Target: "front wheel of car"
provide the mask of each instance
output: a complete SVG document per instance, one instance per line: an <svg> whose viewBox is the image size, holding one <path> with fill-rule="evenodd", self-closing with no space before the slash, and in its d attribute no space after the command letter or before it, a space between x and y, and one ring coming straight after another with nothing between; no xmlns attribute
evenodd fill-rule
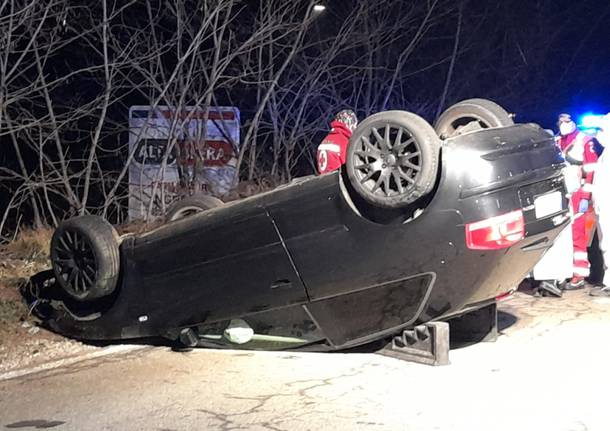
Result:
<svg viewBox="0 0 610 431"><path fill-rule="evenodd" d="M350 139L346 160L346 170L351 184L356 192L366 201L382 208L399 208L409 205L432 191L436 182L439 163L440 142L433 128L422 118L412 113L401 111L387 111L370 116L359 125Z"/></svg>
<svg viewBox="0 0 610 431"><path fill-rule="evenodd" d="M451 138L471 131L489 128L503 127L510 126L514 124L512 117L499 105L492 101L485 99L475 98L462 101L450 107L442 113L435 123L435 129L438 135L443 139Z"/></svg>
<svg viewBox="0 0 610 431"><path fill-rule="evenodd" d="M118 281L120 261L119 252L119 237L114 227L100 217L86 215L73 218L60 223L53 235L51 242L51 261L56 280L63 289L70 297L79 301L90 301L110 295L115 289Z"/></svg>
<svg viewBox="0 0 610 431"><path fill-rule="evenodd" d="M166 216L166 221L169 222L182 219L186 217L206 211L217 207L223 205L223 201L215 197L208 195L202 195L196 194L177 201L172 204L168 210Z"/></svg>

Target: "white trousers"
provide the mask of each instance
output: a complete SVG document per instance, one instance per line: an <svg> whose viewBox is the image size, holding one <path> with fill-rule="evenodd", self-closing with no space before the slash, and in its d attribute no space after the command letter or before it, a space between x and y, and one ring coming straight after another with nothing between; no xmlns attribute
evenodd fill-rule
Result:
<svg viewBox="0 0 610 431"><path fill-rule="evenodd" d="M572 277L573 273L573 255L572 232L571 224L568 224L556 238L552 246L543 256L533 269L532 276L535 280L553 280L562 281Z"/></svg>

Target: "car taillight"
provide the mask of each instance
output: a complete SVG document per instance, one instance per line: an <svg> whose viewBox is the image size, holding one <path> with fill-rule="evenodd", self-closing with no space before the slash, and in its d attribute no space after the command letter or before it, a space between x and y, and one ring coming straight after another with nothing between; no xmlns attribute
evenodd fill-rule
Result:
<svg viewBox="0 0 610 431"><path fill-rule="evenodd" d="M524 238L525 230L525 226L522 209L473 223L466 224L465 228L466 234L466 243L468 248L480 250L489 250L506 248L516 243Z"/></svg>

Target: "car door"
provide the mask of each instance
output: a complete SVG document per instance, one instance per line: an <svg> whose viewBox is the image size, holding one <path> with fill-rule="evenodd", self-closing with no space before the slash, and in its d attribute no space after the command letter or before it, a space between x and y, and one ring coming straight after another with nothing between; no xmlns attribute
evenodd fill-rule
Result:
<svg viewBox="0 0 610 431"><path fill-rule="evenodd" d="M177 221L137 239L129 263L137 277L132 283L139 286L142 303L134 305L134 314L144 313L151 319L159 319L161 325L166 326L170 320L179 325L219 320L308 301L306 292L280 238L274 223L263 206L253 199L224 207Z"/></svg>

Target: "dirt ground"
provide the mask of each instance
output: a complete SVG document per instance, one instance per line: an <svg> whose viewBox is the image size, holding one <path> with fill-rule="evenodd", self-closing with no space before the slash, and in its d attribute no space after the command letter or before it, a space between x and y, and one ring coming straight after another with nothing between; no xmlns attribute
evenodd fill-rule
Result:
<svg viewBox="0 0 610 431"><path fill-rule="evenodd" d="M40 364L100 350L100 347L85 344L60 336L42 328L39 321L29 311L20 292L28 283L29 278L39 272L50 269L49 249L53 228L43 228L39 229L23 229L12 242L0 245L0 373L10 370L32 367ZM119 234L140 233L158 226L158 223L132 223L117 227Z"/></svg>
<svg viewBox="0 0 610 431"><path fill-rule="evenodd" d="M27 284L29 277L39 272L50 268L48 248L52 231L48 229L23 231L12 243L0 246L0 372L34 366L60 358L64 358L99 349L98 347L91 346L59 336L40 327L37 320L29 312L20 293L20 289Z"/></svg>

